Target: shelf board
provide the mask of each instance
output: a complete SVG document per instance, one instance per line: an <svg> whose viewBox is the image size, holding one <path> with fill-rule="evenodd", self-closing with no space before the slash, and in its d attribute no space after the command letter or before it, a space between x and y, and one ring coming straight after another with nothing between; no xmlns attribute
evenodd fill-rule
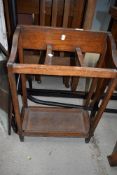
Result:
<svg viewBox="0 0 117 175"><path fill-rule="evenodd" d="M89 119L88 112L83 110L76 109L72 109L45 107L29 107L24 109L24 115L22 129L23 127L23 133L24 135L33 136L65 136L70 137L68 136L77 137L87 137L89 132L89 126L90 128L89 122L90 124Z"/></svg>

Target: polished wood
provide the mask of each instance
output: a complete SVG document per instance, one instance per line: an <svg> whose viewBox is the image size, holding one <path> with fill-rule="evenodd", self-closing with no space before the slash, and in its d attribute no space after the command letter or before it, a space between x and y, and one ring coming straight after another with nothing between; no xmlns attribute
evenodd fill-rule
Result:
<svg viewBox="0 0 117 175"><path fill-rule="evenodd" d="M44 65L27 64L13 64L13 66L11 66L11 69L13 73L28 74L38 74L45 75L62 76L68 76L66 75L72 76L89 77L107 78L116 78L116 69L115 71L107 69L94 68L78 67L64 66ZM9 63L8 65L10 65Z"/></svg>
<svg viewBox="0 0 117 175"><path fill-rule="evenodd" d="M11 68L10 68L13 73L26 74L38 74L45 75L62 76L68 76L66 75L72 76L89 77L108 78L116 78L116 69L115 71L107 69L96 68L80 67L63 66L45 65L29 64L15 64L11 65ZM10 66L9 62L8 65Z"/></svg>
<svg viewBox="0 0 117 175"><path fill-rule="evenodd" d="M105 48L107 51L107 38L108 38L111 48L109 52L111 56L112 60L115 60L117 55L114 51L115 47L110 38L108 33L104 32L80 31L71 29L55 28L31 26L30 28L27 26L19 26L16 30L13 39L13 43L8 63L8 72L10 85L12 96L13 104L16 117L16 121L18 126L18 133L22 142L25 135L30 136L34 135L35 136L71 136L84 137L87 143L93 135L96 128L109 101L116 86L117 82L117 69L110 69L104 64L103 68L101 67L95 68L88 67L84 67L83 62L85 52L89 51L93 53L98 52L101 56L97 64L104 61L100 61L101 58L105 60L109 58L105 56ZM72 109L64 108L56 107L58 108L50 107L52 108L42 107L44 108L36 107L28 107L28 104L24 103L25 99L27 102L26 87L26 80L21 78L22 86L23 103L22 104L22 112L20 112L18 100L17 89L16 85L15 74L25 75L29 74L38 75L65 76L69 77L72 76L76 77L81 77L96 78L98 83L93 91L94 97L93 96L94 102L93 104L90 97L89 102L86 106L93 105L92 111L90 116L87 109ZM51 60L48 56L48 54L54 54L54 51L63 51L74 52L77 56L77 64L70 66L52 65ZM23 55L24 54L23 50L29 48L34 50L39 49L46 50L46 58L44 64L24 64ZM102 95L106 90L106 94L103 100L101 102L98 95L101 90ZM98 103L98 110L95 114L95 104ZM19 52L19 62L16 62L17 52ZM65 36L64 40L60 38L64 34ZM97 86L100 86L99 90ZM104 82L107 81L107 84ZM89 91L90 94L90 88Z"/></svg>

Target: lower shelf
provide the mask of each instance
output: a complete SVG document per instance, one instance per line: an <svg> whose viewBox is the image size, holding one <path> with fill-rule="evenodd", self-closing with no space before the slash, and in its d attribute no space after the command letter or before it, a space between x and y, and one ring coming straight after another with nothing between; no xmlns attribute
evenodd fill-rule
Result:
<svg viewBox="0 0 117 175"><path fill-rule="evenodd" d="M88 112L83 110L75 109L56 108L40 107L29 107L24 109L24 113L23 124L22 126L24 135L33 136L64 136L71 137L69 136L76 137L88 137L89 129L90 126Z"/></svg>

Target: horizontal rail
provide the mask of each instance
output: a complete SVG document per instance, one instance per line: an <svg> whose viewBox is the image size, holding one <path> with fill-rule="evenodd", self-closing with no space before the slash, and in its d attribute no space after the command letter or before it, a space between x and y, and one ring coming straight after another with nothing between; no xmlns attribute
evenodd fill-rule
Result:
<svg viewBox="0 0 117 175"><path fill-rule="evenodd" d="M12 73L25 74L34 74L45 75L62 76L75 76L86 77L97 78L117 78L117 70L115 69L107 69L97 68L83 67L67 66L63 66L45 65L27 64L8 64L8 67L11 72L12 70Z"/></svg>

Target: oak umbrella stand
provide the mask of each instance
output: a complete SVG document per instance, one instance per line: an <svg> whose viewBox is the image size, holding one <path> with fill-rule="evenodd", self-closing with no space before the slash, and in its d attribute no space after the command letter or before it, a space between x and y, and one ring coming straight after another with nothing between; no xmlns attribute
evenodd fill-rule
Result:
<svg viewBox="0 0 117 175"><path fill-rule="evenodd" d="M94 132L111 97L116 86L117 80L117 71L113 69L107 69L104 63L107 58L107 40L112 47L112 41L111 36L107 33L102 32L82 31L77 30L73 29L53 28L49 27L29 26L18 26L14 34L11 52L9 60L7 65L8 67L8 73L12 98L16 121L18 129L18 133L21 141L23 141L25 136L52 136L81 137L85 138L85 142L89 142L91 137L93 136ZM60 103L56 102L48 102L48 106L41 107L39 106L28 106L28 98L37 103L41 101L30 94L27 95L26 76L32 74L37 75L62 76L69 76L73 79L77 79L81 77L91 78L92 80L90 87L82 106L81 105ZM46 54L44 64L32 64L24 63L24 49L41 50L46 50ZM55 51L60 52L72 52L75 54L74 63L76 63L72 66L61 66L52 64L54 58L53 56ZM100 56L95 69L93 68L84 66L84 54L88 52L91 53L98 53ZM19 106L16 78L15 77L16 75L20 75L21 79L20 85L21 83L22 104L20 104L21 110ZM111 47L110 55L114 61L115 57L114 52ZM101 100L101 96L105 93L104 100ZM94 110L97 105L98 110ZM91 113L89 113L90 107L91 109ZM18 54L18 61L16 59Z"/></svg>

